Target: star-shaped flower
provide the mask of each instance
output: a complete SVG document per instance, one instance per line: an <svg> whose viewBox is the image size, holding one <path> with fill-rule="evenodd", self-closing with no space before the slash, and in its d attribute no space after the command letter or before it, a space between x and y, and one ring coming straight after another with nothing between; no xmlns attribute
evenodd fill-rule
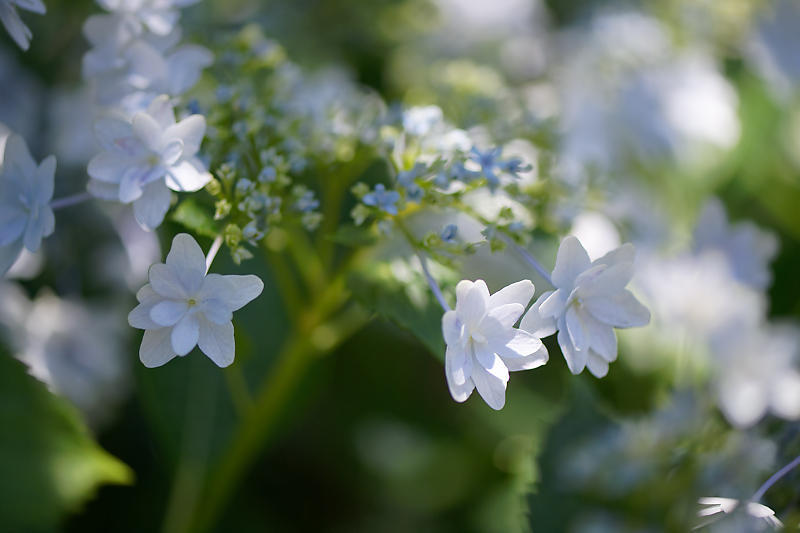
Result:
<svg viewBox="0 0 800 533"><path fill-rule="evenodd" d="M145 330L140 350L140 359L145 366L150 368L160 366L177 356L186 356L196 345L218 366L225 367L233 363L235 350L232 312L239 309L258 296L263 288L263 282L254 275L230 275L206 274L206 263L204 255L196 241L189 234L178 234L174 239L165 264L159 263L152 266L149 272L149 282L137 294L139 305L130 312L128 319L130 326Z"/></svg>
<svg viewBox="0 0 800 533"><path fill-rule="evenodd" d="M14 6L39 14L46 14L46 8L42 0L0 0L0 22L2 22L9 34L22 50L28 50L32 35L31 31L22 21Z"/></svg>
<svg viewBox="0 0 800 533"><path fill-rule="evenodd" d="M604 377L608 371L608 365L617 358L617 341L614 328L626 328L646 325L650 319L650 313L625 287L633 276L634 247L629 243L592 262L577 238L568 236L561 242L552 276L552 281L557 290L544 293L522 320L521 328L529 332L558 330L558 341L571 372L578 375L586 366L595 377Z"/></svg>
<svg viewBox="0 0 800 533"><path fill-rule="evenodd" d="M142 227L151 230L160 225L170 205L170 190L191 192L201 189L212 178L196 155L203 138L206 126L204 116L192 115L176 123L172 106L167 95L155 98L146 111L135 114L130 122L116 118L105 118L98 121L95 126L96 136L105 151L92 159L87 169L91 179L88 185L89 192L98 197L133 204L135 217Z"/></svg>
<svg viewBox="0 0 800 533"><path fill-rule="evenodd" d="M24 140L19 135L11 135L7 140L0 170L0 274L5 274L15 261L24 247L34 253L40 248L42 239L53 233L55 224L54 213L49 205L53 194L56 161L54 156L49 156L38 165L32 157Z"/></svg>
<svg viewBox="0 0 800 533"><path fill-rule="evenodd" d="M491 295L484 280L471 281L463 279L456 287L456 309L445 312L442 321L444 339L447 343L445 366L446 377L451 394L456 401L464 402L475 388L490 407L497 411L505 405L505 393L510 371L519 371L539 367L547 362L548 354L540 339L529 333L514 327L534 293L534 285L528 280L518 281Z"/></svg>
<svg viewBox="0 0 800 533"><path fill-rule="evenodd" d="M760 530L767 526L774 530L783 528L783 523L775 516L775 512L765 505L751 501L741 502L735 499L719 497L704 497L699 499L698 503L704 506L698 513L698 518L712 517L692 529L699 529L720 519L724 516L733 514L744 502L744 515L758 523L761 527Z"/></svg>

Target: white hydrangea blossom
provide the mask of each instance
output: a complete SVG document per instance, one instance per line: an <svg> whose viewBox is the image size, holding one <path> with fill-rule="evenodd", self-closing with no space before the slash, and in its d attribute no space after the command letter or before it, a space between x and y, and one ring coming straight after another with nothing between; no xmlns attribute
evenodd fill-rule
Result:
<svg viewBox="0 0 800 533"><path fill-rule="evenodd" d="M179 19L180 15L179 9L196 3L200 0L98 0L99 5L109 11L131 17L138 24L143 26L156 35L167 35L173 30Z"/></svg>
<svg viewBox="0 0 800 533"><path fill-rule="evenodd" d="M746 502L741 502L735 499L719 497L704 497L699 499L698 503L704 507L698 512L698 517L704 518L712 517L693 529L698 529L707 525L715 522L725 516L733 513L744 504L744 513L749 517L756 520L762 526L769 526L773 529L783 529L783 523L775 516L775 512L770 508L759 503L750 501Z"/></svg>
<svg viewBox="0 0 800 533"><path fill-rule="evenodd" d="M146 111L135 114L131 121L111 117L98 120L95 126L95 133L105 151L93 158L89 163L88 172L91 178L88 185L89 192L97 197L133 204L136 220L146 229L152 230L160 225L170 205L170 190L191 192L201 189L211 178L204 165L196 156L203 138L206 126L204 116L192 115L176 123L173 108L166 95L154 99Z"/></svg>
<svg viewBox="0 0 800 533"><path fill-rule="evenodd" d="M614 328L627 328L647 325L650 319L650 313L626 287L633 275L634 247L628 243L592 262L578 239L569 235L561 242L551 280L556 289L543 294L524 317L521 324L522 329L542 335L551 334L558 329L558 341L570 371L574 374L580 374L586 366L595 377L604 377L608 371L608 365L617 358L617 341Z"/></svg>
<svg viewBox="0 0 800 533"><path fill-rule="evenodd" d="M716 198L711 198L704 207L698 220L694 234L694 253L701 253L712 250L721 252L728 261L731 271L740 282L761 290L766 289L771 284L772 278L769 264L778 252L778 241L774 234L760 229L749 221L730 225L723 204Z"/></svg>
<svg viewBox="0 0 800 533"><path fill-rule="evenodd" d="M38 165L32 157L24 140L19 135L11 135L6 142L0 170L0 273L5 274L15 261L24 247L34 253L40 248L42 239L53 233L55 225L54 214L49 204L53 194L56 161L54 156L47 157Z"/></svg>
<svg viewBox="0 0 800 533"><path fill-rule="evenodd" d="M540 339L532 334L514 327L534 293L534 285L528 280L518 281L491 295L484 280L471 281L463 279L456 287L456 309L445 312L442 320L443 334L447 345L445 364L446 377L452 397L459 402L465 402L475 388L490 407L497 411L505 405L505 393L510 371L520 371L539 367L547 362L548 354Z"/></svg>
<svg viewBox="0 0 800 533"><path fill-rule="evenodd" d="M29 48L30 41L32 34L30 30L22 21L16 10L16 7L39 14L46 14L46 7L41 0L0 0L0 19L9 34L21 49L26 50Z"/></svg>
<svg viewBox="0 0 800 533"><path fill-rule="evenodd" d="M226 367L233 362L235 353L234 330L231 320L233 312L239 309L258 296L263 289L263 282L255 275L229 275L207 274L205 256L194 238L187 234L179 234L174 238L165 263L157 263L149 269L149 282L137 294L139 305L130 312L128 320L132 327L145 330L139 354L141 362L148 368L160 366L179 356L186 356L197 345L218 367Z"/></svg>
<svg viewBox="0 0 800 533"><path fill-rule="evenodd" d="M737 427L749 427L756 423L769 411L782 418L793 420L800 419L800 372L796 368L800 351L800 329L790 326L763 326L759 328L747 327L732 322L727 329L720 332L711 343L718 369L716 380L720 408L728 420Z"/></svg>

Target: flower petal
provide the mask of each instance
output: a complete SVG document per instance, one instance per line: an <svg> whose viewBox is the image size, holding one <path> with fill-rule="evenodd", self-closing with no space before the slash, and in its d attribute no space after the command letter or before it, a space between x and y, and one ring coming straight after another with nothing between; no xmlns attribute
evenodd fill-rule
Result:
<svg viewBox="0 0 800 533"><path fill-rule="evenodd" d="M565 320L566 328L572 343L576 350L581 351L588 349L589 345L589 339L575 305L572 305L567 308L565 315Z"/></svg>
<svg viewBox="0 0 800 533"><path fill-rule="evenodd" d="M499 410L503 408L505 403L505 392L507 383L507 379L502 379L484 369L482 366L478 365L473 368L472 379L478 392L487 404L494 410Z"/></svg>
<svg viewBox="0 0 800 533"><path fill-rule="evenodd" d="M173 268L187 291L192 294L200 290L205 274L205 256L197 241L190 235L185 233L181 233L176 235L173 239L170 250L166 259L166 264Z"/></svg>
<svg viewBox="0 0 800 533"><path fill-rule="evenodd" d="M24 244L27 249L32 252L38 251L41 246L44 230L43 224L44 220L40 217L36 216L29 219L24 236Z"/></svg>
<svg viewBox="0 0 800 533"><path fill-rule="evenodd" d="M535 292L534 284L529 280L522 280L515 283L511 284L496 292L489 297L488 304L489 309L512 303L516 303L523 306L523 310L529 303Z"/></svg>
<svg viewBox="0 0 800 533"><path fill-rule="evenodd" d="M554 318L550 317L544 318L539 310L543 302L553 293L550 291L542 294L531 307L521 320L520 329L527 331L539 338L550 336L556 332L556 322Z"/></svg>
<svg viewBox="0 0 800 533"><path fill-rule="evenodd" d="M165 300L156 304L151 308L150 315L151 320L156 323L160 327L166 327L176 325L187 312L189 308L186 300Z"/></svg>
<svg viewBox="0 0 800 533"><path fill-rule="evenodd" d="M446 379L450 393L454 400L458 402L463 402L468 399L474 389L474 384L471 378L472 370L471 358L467 357L463 351L449 345L446 350L445 361L445 369Z"/></svg>
<svg viewBox="0 0 800 533"><path fill-rule="evenodd" d="M260 295L263 290L264 285L260 278L254 275L224 275L224 280L231 289L220 297L228 305L231 311L235 311L241 308Z"/></svg>
<svg viewBox="0 0 800 533"><path fill-rule="evenodd" d="M196 158L192 158L178 162L167 170L166 183L169 188L175 191L182 192L193 192L201 189L211 180L212 176L204 167L201 161Z"/></svg>
<svg viewBox="0 0 800 533"><path fill-rule="evenodd" d="M163 327L153 321L150 316L150 312L153 306L153 303L140 303L128 314L128 322L130 326L139 329L149 330L152 329L160 329Z"/></svg>
<svg viewBox="0 0 800 533"><path fill-rule="evenodd" d="M513 329L512 336L503 346L493 346L497 353L503 357L526 357L538 351L543 345L540 339L525 331L518 329Z"/></svg>
<svg viewBox="0 0 800 533"><path fill-rule="evenodd" d="M502 356L503 360L509 371L521 371L536 368L542 366L548 362L549 358L548 352L545 346L541 345L539 349L529 356L521 357L508 357Z"/></svg>
<svg viewBox="0 0 800 533"><path fill-rule="evenodd" d="M512 327L519 319L525 309L524 306L518 303L509 303L498 307L490 308L487 314L481 322L482 329L486 330L486 326L490 324L494 327L504 330Z"/></svg>
<svg viewBox="0 0 800 533"><path fill-rule="evenodd" d="M202 352L206 354L216 365L223 368L229 366L234 360L235 350L234 327L230 321L223 324L215 324L204 319L200 332L198 344Z"/></svg>
<svg viewBox="0 0 800 533"><path fill-rule="evenodd" d="M564 313L568 297L568 293L561 289L559 289L551 293L544 293L550 295L545 298L543 297L543 301L538 305L541 316L546 318L557 317Z"/></svg>
<svg viewBox="0 0 800 533"><path fill-rule="evenodd" d="M625 328L643 326L650 322L650 311L639 302L629 290L624 290L615 294L584 299L584 306L595 318L602 322L618 328Z"/></svg>
<svg viewBox="0 0 800 533"><path fill-rule="evenodd" d="M587 253L577 238L570 235L563 239L560 245L557 255L556 262L552 275L552 281L557 288L563 288L571 290L576 277L591 266L591 262Z"/></svg>
<svg viewBox="0 0 800 533"><path fill-rule="evenodd" d="M445 312L442 318L442 330L444 339L447 345L454 345L460 341L463 329L463 325L459 321L455 311L450 310L450 311Z"/></svg>
<svg viewBox="0 0 800 533"><path fill-rule="evenodd" d="M192 313L187 313L182 317L172 329L170 338L173 350L180 356L186 355L197 345L199 336L199 321L197 316Z"/></svg>
<svg viewBox="0 0 800 533"><path fill-rule="evenodd" d="M486 313L486 306L488 299L488 288L483 280L477 280L469 289L462 300L458 300L456 306L456 312L459 318L468 328L477 326L480 321Z"/></svg>
<svg viewBox="0 0 800 533"><path fill-rule="evenodd" d="M232 313L228 306L222 300L216 299L206 299L202 305L202 312L207 320L216 324L223 324L232 320Z"/></svg>
<svg viewBox="0 0 800 533"><path fill-rule="evenodd" d="M159 180L148 184L144 187L142 196L133 203L134 211L134 215L137 221L144 230L151 231L161 225L170 205L171 195L169 190L163 182Z"/></svg>
<svg viewBox="0 0 800 533"><path fill-rule="evenodd" d="M587 362L587 351L577 351L572 344L566 331L566 327L560 327L557 338L563 355L567 363L569 369L572 374L576 375L581 373L585 367Z"/></svg>
<svg viewBox="0 0 800 533"><path fill-rule="evenodd" d="M2 205L0 208L0 246L5 246L21 237L26 228L28 220L26 212L20 207L9 205Z"/></svg>
<svg viewBox="0 0 800 533"><path fill-rule="evenodd" d="M204 116L195 114L197 115L192 115L169 127L164 132L164 137L165 141L173 141L177 140L181 142L183 147L183 153L185 157L190 157L194 155L198 152L204 136L206 128L206 122Z"/></svg>
<svg viewBox="0 0 800 533"><path fill-rule="evenodd" d="M4 246L0 246L0 275L4 275L16 261L22 251L23 245L22 239L18 239Z"/></svg>
<svg viewBox="0 0 800 533"><path fill-rule="evenodd" d="M160 95L152 100L148 106L147 110L147 114L151 116L163 130L166 130L175 124L174 110L172 104L168 95Z"/></svg>
<svg viewBox="0 0 800 533"><path fill-rule="evenodd" d="M213 54L207 49L201 46L195 45L183 45L166 59L169 68L167 85L171 94L181 94L195 85L199 79L202 69L212 64L213 60Z"/></svg>
<svg viewBox="0 0 800 533"><path fill-rule="evenodd" d="M162 263L158 263L151 266L148 273L151 289L164 298L179 300L180 299L187 299L188 295L174 268Z"/></svg>
<svg viewBox="0 0 800 533"><path fill-rule="evenodd" d="M609 368L609 362L591 350L588 351L586 366L592 375L598 378L602 378L607 375Z"/></svg>
<svg viewBox="0 0 800 533"><path fill-rule="evenodd" d="M46 158L40 163L34 176L35 190L36 195L35 200L40 204L48 204L52 198L54 187L54 175L56 168L56 157L52 155Z"/></svg>
<svg viewBox="0 0 800 533"><path fill-rule="evenodd" d="M139 352L140 360L146 367L152 368L161 366L168 362L177 355L173 349L170 338L171 327L152 330L145 330Z"/></svg>

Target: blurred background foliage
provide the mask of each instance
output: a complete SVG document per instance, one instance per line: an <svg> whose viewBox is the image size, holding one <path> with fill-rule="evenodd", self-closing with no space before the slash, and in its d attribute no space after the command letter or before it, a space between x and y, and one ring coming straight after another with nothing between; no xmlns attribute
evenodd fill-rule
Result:
<svg viewBox="0 0 800 533"><path fill-rule="evenodd" d="M799 425L768 418L753 431L733 431L713 406L704 406L675 367L628 364L630 351L646 359L660 347L622 336L620 360L604 380L570 376L553 342L550 365L515 376L505 409L496 413L475 398L463 405L452 402L444 382L436 305L407 298L409 286L427 295L421 276L398 284L384 278L377 293L369 288L383 272L371 269L353 281L359 300L385 317L361 317L366 325L330 352L308 345L291 365L278 367L272 389L259 390L262 375L274 369L289 326L274 276L260 256L241 267L221 256L214 268L227 273L256 273L266 282L263 296L237 314L237 363L222 372L204 357L183 357L155 371L137 363L138 334L120 333L125 376L117 394L98 398L113 411L92 429L104 453L95 446L76 409L32 379L22 380L20 364L0 357L0 528L4 531L332 531L505 532L684 531L694 515L696 498L739 485L743 498L800 449ZM759 14L774 7L770 1L652 0L610 5L605 1L463 0L205 0L182 15L187 38L213 49L218 38L254 22L285 48L290 58L308 71L336 66L392 104L439 105L450 122L465 129L483 123L499 140L526 125L526 137L542 150L555 149L558 134L557 78L566 58L555 51L569 35L583 35L594 15L613 9L636 9L660 20L680 50L701 50L715 58L735 92L740 133L732 144L709 160L686 166L652 151L626 163L621 188L635 181L650 190L677 233L689 234L702 204L712 193L723 199L733 220L748 219L777 233L781 246L773 267L769 314L774 319L800 319L800 107L796 96L779 96L745 57L745 42ZM70 139L71 113L81 114L80 97L70 98L80 85L80 59L87 47L80 32L83 21L98 9L91 0L47 0L48 16L25 18L35 35L29 52L22 53L0 33L0 120L25 135L37 156ZM92 300L122 333L134 296L114 288L120 275L112 257L124 253L107 220L117 217L93 206L68 213L46 245L47 260L36 277L18 283L30 299L49 286L60 296ZM800 476L793 474L769 493L768 502L791 527L799 521ZM263 434L240 422L251 398L228 393L245 389L262 398L271 429ZM80 164L60 158L56 197L78 190L87 178ZM227 444L234 437L255 461L238 464ZM183 226L174 222L160 232L161 250ZM582 81L592 90L596 72L589 69ZM636 206L642 216L656 216L644 202ZM48 460L34 465L28 455L35 452ZM540 174L553 162L539 159ZM524 276L521 264L507 268ZM47 111L63 100L61 112ZM676 341L666 350L681 351ZM8 87L26 87L22 95Z"/></svg>

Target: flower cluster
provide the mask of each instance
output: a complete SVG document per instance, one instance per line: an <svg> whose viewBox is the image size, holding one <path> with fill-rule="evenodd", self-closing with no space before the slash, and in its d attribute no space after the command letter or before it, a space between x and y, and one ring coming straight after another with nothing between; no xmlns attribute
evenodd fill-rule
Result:
<svg viewBox="0 0 800 533"><path fill-rule="evenodd" d="M104 151L90 161L88 190L95 197L133 204L135 217L143 228L152 230L161 224L170 205L171 191L197 191L211 179L198 154L206 130L205 117L195 114L175 122L174 101L197 83L202 69L212 64L210 51L196 45L180 45L179 8L191 4L197 0L141 0L133 1L103 0L99 3L110 13L91 16L84 25L84 32L92 47L83 58L83 76L92 86L98 111L95 132L98 142Z"/></svg>

